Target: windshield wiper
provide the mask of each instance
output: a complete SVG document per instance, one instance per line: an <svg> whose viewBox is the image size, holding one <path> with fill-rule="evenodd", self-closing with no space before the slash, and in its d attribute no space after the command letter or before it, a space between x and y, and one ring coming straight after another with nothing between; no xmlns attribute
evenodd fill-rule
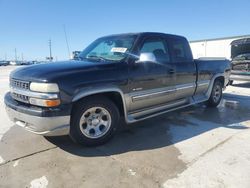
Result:
<svg viewBox="0 0 250 188"><path fill-rule="evenodd" d="M82 60L86 59L86 58L79 56L75 58L78 60Z"/></svg>
<svg viewBox="0 0 250 188"><path fill-rule="evenodd" d="M106 61L108 60L100 56L90 55L91 56L87 56L86 59L93 59L101 61Z"/></svg>

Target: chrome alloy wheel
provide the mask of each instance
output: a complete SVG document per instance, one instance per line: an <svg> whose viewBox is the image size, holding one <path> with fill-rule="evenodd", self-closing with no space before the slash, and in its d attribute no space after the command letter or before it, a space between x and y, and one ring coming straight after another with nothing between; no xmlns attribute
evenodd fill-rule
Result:
<svg viewBox="0 0 250 188"><path fill-rule="evenodd" d="M216 104L220 99L221 97L221 89L220 85L216 85L214 88L214 92L213 99Z"/></svg>
<svg viewBox="0 0 250 188"><path fill-rule="evenodd" d="M81 132L87 137L93 139L99 138L106 134L110 128L111 126L111 121L112 121L110 113L104 108L102 107L93 107L86 110L81 117L79 125L80 127Z"/></svg>

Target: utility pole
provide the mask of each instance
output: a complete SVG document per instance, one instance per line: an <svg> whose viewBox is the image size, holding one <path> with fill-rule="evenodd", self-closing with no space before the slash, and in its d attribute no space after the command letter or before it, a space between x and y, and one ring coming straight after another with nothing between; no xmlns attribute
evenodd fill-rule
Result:
<svg viewBox="0 0 250 188"><path fill-rule="evenodd" d="M49 59L51 62L53 58L52 57L51 43L51 39L49 39L49 48L50 54Z"/></svg>
<svg viewBox="0 0 250 188"><path fill-rule="evenodd" d="M24 61L23 54L24 53L21 54L22 62Z"/></svg>
<svg viewBox="0 0 250 188"><path fill-rule="evenodd" d="M15 61L17 61L17 51L15 47Z"/></svg>
<svg viewBox="0 0 250 188"><path fill-rule="evenodd" d="M64 32L65 36L65 40L66 42L68 54L69 55L69 59L71 59L71 57L69 45L66 31L65 25L63 25Z"/></svg>

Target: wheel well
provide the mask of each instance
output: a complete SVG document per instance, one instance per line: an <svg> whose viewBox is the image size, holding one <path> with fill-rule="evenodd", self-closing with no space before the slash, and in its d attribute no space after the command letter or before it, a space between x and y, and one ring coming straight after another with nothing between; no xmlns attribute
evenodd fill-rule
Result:
<svg viewBox="0 0 250 188"><path fill-rule="evenodd" d="M77 105L78 102L84 99L92 97L96 97L101 96L99 97L103 96L106 97L110 100L117 106L121 116L124 116L124 106L122 98L120 93L118 92L106 92L102 93L92 94L84 97L78 100L73 102L73 106Z"/></svg>
<svg viewBox="0 0 250 188"><path fill-rule="evenodd" d="M223 76L220 76L216 78L215 81L217 81L217 80L221 82L223 87L224 87L224 84L225 80Z"/></svg>

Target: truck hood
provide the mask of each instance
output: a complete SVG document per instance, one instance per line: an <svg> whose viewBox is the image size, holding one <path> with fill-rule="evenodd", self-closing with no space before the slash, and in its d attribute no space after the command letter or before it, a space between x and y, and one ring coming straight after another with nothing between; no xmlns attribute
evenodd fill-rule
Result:
<svg viewBox="0 0 250 188"><path fill-rule="evenodd" d="M233 59L242 54L245 54L250 53L250 38L242 38L244 39L240 39L232 41L231 46L231 58Z"/></svg>
<svg viewBox="0 0 250 188"><path fill-rule="evenodd" d="M30 81L44 82L48 82L54 79L55 78L60 77L64 75L68 75L72 73L84 72L88 71L97 70L102 66L106 64L106 65L109 64L104 62L100 62L80 61L72 60L70 61L65 61L49 63L42 64L32 65L25 67L18 68L11 73L10 77L16 79Z"/></svg>

